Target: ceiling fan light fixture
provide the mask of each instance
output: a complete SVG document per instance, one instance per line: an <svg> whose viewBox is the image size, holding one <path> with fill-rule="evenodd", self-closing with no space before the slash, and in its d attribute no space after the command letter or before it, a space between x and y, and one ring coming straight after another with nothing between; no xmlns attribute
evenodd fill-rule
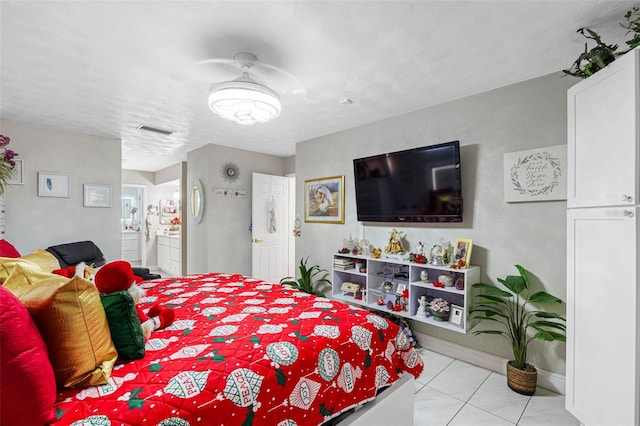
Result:
<svg viewBox="0 0 640 426"><path fill-rule="evenodd" d="M257 122L266 122L279 116L281 111L281 105L279 97L277 93L271 89L254 81L245 72L243 76L233 81L225 82L211 86L208 102L209 108L215 113L228 120L235 121L239 124L253 124Z"/></svg>

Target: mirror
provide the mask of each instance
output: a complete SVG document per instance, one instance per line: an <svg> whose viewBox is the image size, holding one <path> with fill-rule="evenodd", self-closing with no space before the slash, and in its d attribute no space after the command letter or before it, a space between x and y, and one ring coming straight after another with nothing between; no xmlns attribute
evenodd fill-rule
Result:
<svg viewBox="0 0 640 426"><path fill-rule="evenodd" d="M121 206L121 229L129 231L139 231L141 223L141 211L143 204L143 187L134 185L122 185Z"/></svg>
<svg viewBox="0 0 640 426"><path fill-rule="evenodd" d="M121 218L123 221L130 220L132 215L131 210L137 207L134 203L134 198L130 196L122 196L122 201L121 206L122 204ZM137 213L137 208L136 211Z"/></svg>
<svg viewBox="0 0 640 426"><path fill-rule="evenodd" d="M160 224L169 225L172 218L180 218L180 214L179 201L172 199L166 199L164 200L160 200Z"/></svg>
<svg viewBox="0 0 640 426"><path fill-rule="evenodd" d="M191 204L190 202L191 213L194 219L195 223L200 223L201 219L202 220L204 204L202 183L198 180L196 180L193 185L191 191Z"/></svg>

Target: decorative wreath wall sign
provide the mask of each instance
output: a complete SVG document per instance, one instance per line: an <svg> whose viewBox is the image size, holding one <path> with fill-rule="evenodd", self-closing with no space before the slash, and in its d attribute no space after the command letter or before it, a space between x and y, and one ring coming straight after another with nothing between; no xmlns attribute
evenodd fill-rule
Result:
<svg viewBox="0 0 640 426"><path fill-rule="evenodd" d="M235 182L238 178L240 173L238 167L233 163L229 162L224 164L221 170L221 174L224 179L229 182Z"/></svg>
<svg viewBox="0 0 640 426"><path fill-rule="evenodd" d="M514 164L511 170L511 179L514 190L522 194L526 193L532 196L536 196L549 194L558 184L562 173L559 160L553 156L548 152L539 152L520 159Z"/></svg>

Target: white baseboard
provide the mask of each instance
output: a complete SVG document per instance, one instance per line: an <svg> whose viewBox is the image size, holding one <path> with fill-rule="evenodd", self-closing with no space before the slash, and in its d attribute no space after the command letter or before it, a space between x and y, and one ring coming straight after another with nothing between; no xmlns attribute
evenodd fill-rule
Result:
<svg viewBox="0 0 640 426"><path fill-rule="evenodd" d="M506 364L508 360L494 355L470 348L422 333L413 331L417 338L423 348L466 362L491 371L506 375ZM546 371L538 368L537 384L538 386L563 395L565 394L565 384L566 380L565 376L559 374Z"/></svg>

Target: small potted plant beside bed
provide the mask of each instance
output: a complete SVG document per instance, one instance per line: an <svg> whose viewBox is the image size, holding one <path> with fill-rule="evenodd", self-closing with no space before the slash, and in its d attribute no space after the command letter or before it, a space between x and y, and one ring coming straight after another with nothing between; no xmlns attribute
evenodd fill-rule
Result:
<svg viewBox="0 0 640 426"><path fill-rule="evenodd" d="M331 285L330 281L324 277L328 276L328 271L319 267L319 265L307 266L308 257L305 259L301 259L299 267L300 276L296 282L295 277L285 277L280 280L280 284L289 286L300 291L319 296L324 297L325 295L321 288L318 288L322 285Z"/></svg>
<svg viewBox="0 0 640 426"><path fill-rule="evenodd" d="M507 363L507 382L509 387L516 392L526 395L534 395L537 381L537 370L531 365L527 363L527 354L528 344L535 339L545 341L566 341L566 319L555 313L535 309L533 305L544 304L559 304L563 303L560 299L543 291L530 294L529 272L520 265L515 265L520 275L510 275L503 279L497 278L498 282L502 284L506 291L492 284L478 283L471 286L482 292L475 296L475 302L471 307L469 312L471 321L475 319L497 325L500 329L487 329L474 331L474 335L485 334L499 335L504 338L510 343L513 354L513 359Z"/></svg>

